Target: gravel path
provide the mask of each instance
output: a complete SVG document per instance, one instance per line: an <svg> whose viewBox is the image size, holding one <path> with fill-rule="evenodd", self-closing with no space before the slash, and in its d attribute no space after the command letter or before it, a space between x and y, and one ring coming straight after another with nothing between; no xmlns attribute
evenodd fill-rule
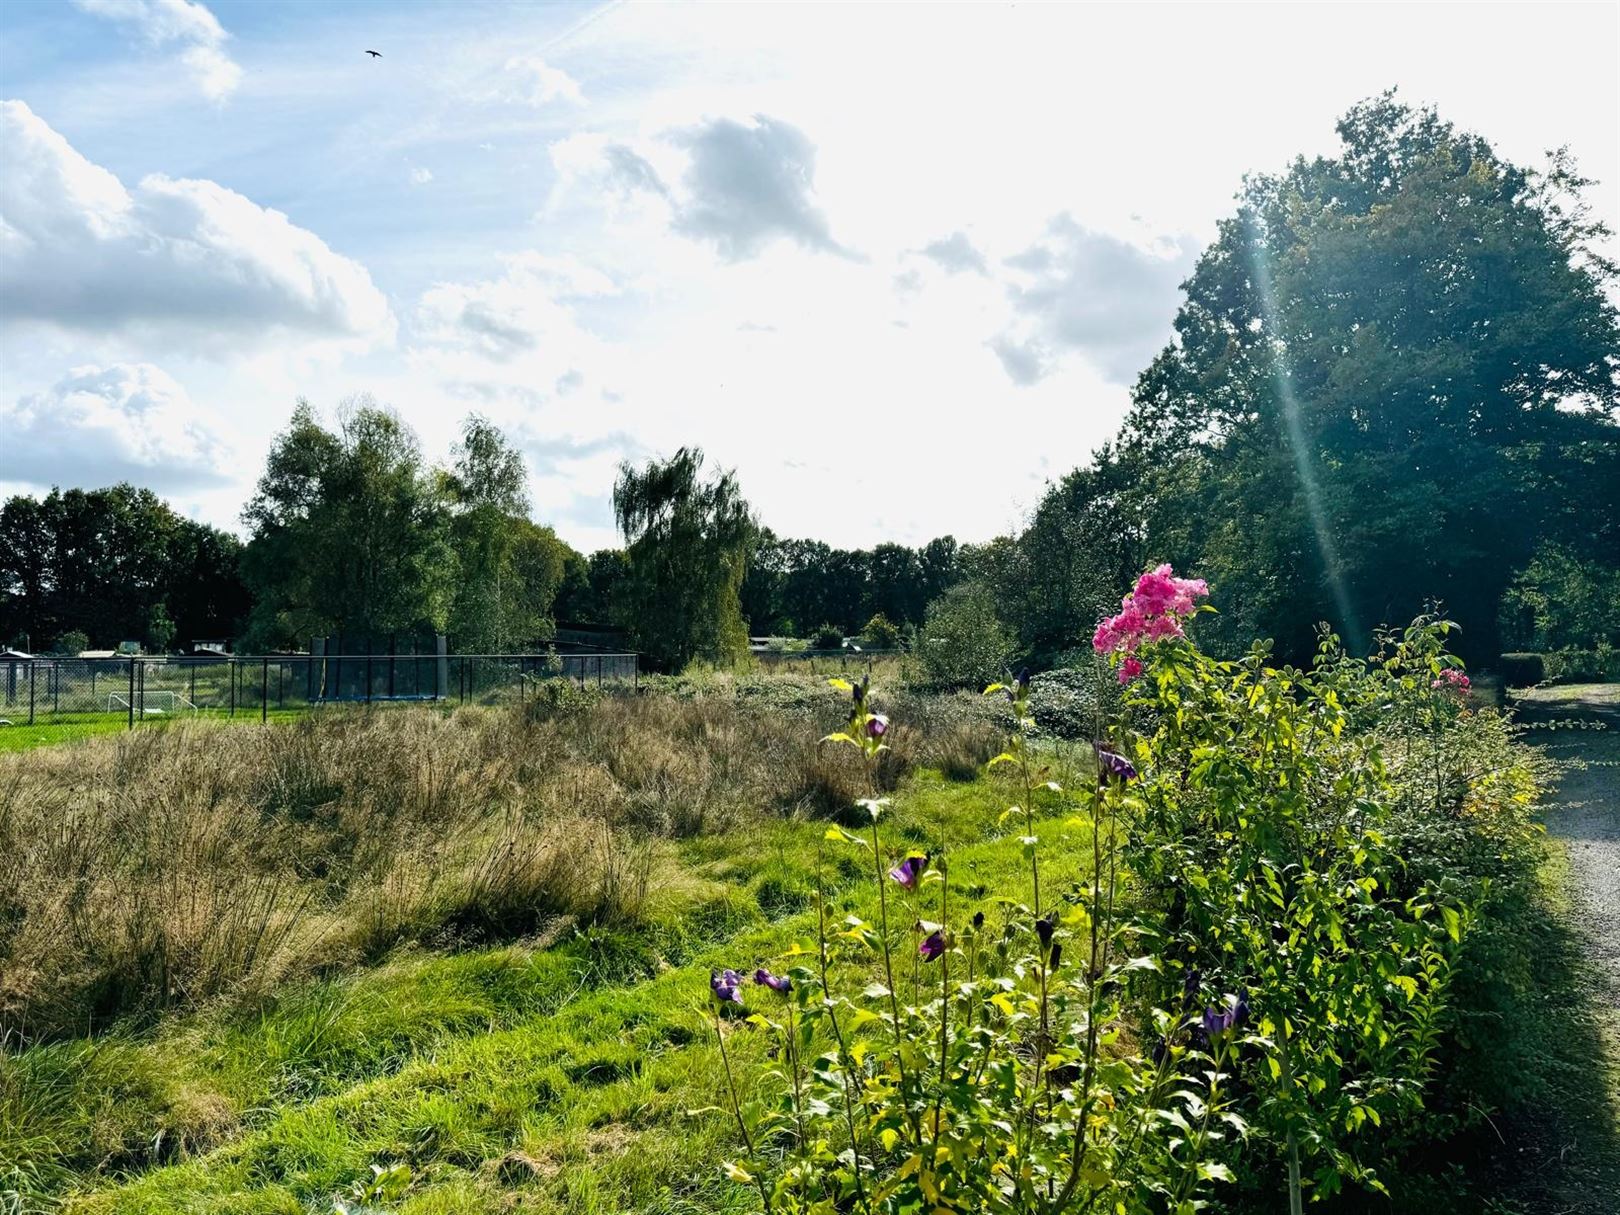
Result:
<svg viewBox="0 0 1620 1215"><path fill-rule="evenodd" d="M1549 835L1565 841L1577 920L1598 972L1609 980L1611 1041L1620 1041L1620 686L1589 685L1564 689L1550 689L1543 695L1520 703L1523 720L1573 719L1608 728L1536 730L1534 736L1549 755L1571 763L1545 816Z"/></svg>

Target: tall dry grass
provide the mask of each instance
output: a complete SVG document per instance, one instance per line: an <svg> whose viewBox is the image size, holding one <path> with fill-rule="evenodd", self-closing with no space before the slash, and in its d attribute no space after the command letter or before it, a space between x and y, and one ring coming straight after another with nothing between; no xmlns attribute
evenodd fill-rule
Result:
<svg viewBox="0 0 1620 1215"><path fill-rule="evenodd" d="M32 1040L92 1030L112 1018L224 997L266 994L291 976L356 965L403 943L520 935L557 916L609 921L634 919L657 890L659 839L733 828L760 814L837 814L871 791L855 756L816 740L840 720L841 698L805 680L786 678L714 682L675 693L600 698L557 684L519 709L382 708L317 714L285 727L182 725L0 757L0 1035ZM920 758L916 733L902 721L878 776L879 790L893 788ZM951 748L987 757L997 745L993 725L983 721L953 726Z"/></svg>

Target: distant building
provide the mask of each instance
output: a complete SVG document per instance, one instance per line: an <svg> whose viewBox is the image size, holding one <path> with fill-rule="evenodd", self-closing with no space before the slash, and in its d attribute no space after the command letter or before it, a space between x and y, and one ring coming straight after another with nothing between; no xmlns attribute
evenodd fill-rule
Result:
<svg viewBox="0 0 1620 1215"><path fill-rule="evenodd" d="M215 640L193 640L190 645L191 653L196 656L206 657L211 656L223 657L229 654L229 642L225 639L217 639Z"/></svg>
<svg viewBox="0 0 1620 1215"><path fill-rule="evenodd" d="M118 656L118 651L107 649L98 649L94 650L82 650L75 656L81 659L110 659Z"/></svg>

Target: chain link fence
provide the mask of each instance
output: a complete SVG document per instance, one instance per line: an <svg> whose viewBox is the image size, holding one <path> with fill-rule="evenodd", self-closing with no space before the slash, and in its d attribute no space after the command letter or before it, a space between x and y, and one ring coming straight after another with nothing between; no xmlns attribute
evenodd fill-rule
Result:
<svg viewBox="0 0 1620 1215"><path fill-rule="evenodd" d="M0 659L0 721L13 725L69 724L122 718L130 728L144 721L201 716L257 716L262 720L329 704L393 702L520 703L543 681L568 680L582 685L639 685L639 655L632 653L545 653L486 655L315 655Z"/></svg>

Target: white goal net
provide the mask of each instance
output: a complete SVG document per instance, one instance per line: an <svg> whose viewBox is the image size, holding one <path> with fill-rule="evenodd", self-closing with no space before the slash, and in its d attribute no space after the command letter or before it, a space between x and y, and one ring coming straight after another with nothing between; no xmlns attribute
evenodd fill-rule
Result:
<svg viewBox="0 0 1620 1215"><path fill-rule="evenodd" d="M196 711L196 706L184 696L171 690L152 690L135 693L135 711L141 715L164 715L187 711ZM128 693L113 693L108 695L106 708L108 712L129 713L131 705Z"/></svg>

